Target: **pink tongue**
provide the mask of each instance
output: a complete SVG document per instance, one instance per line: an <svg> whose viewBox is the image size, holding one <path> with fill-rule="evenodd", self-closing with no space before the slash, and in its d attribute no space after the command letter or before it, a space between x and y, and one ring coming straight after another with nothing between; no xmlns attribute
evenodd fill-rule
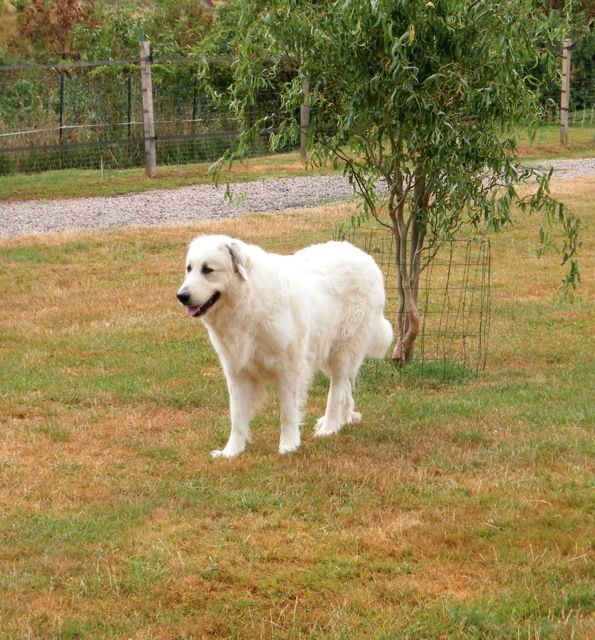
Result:
<svg viewBox="0 0 595 640"><path fill-rule="evenodd" d="M188 307L187 310L187 314L192 317L193 317L199 312L200 308L200 306L195 306L197 307Z"/></svg>

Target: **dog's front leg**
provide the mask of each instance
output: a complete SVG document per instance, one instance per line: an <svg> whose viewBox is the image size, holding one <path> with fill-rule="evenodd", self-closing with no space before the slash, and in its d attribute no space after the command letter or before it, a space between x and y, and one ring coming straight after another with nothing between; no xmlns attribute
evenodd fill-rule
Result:
<svg viewBox="0 0 595 640"><path fill-rule="evenodd" d="M298 449L300 445L300 428L303 408L307 393L307 385L301 380L294 377L288 377L280 381L281 423L281 431L279 449L279 453L286 454L294 451Z"/></svg>
<svg viewBox="0 0 595 640"><path fill-rule="evenodd" d="M232 458L242 453L250 439L250 422L262 401L265 389L249 376L228 374L227 378L230 402L231 430L229 439L224 449L211 451L211 455L215 458L219 457Z"/></svg>

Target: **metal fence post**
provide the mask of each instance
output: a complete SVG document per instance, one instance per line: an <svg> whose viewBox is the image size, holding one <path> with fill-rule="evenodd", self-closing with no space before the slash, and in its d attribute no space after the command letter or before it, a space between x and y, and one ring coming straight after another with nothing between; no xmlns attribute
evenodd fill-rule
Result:
<svg viewBox="0 0 595 640"><path fill-rule="evenodd" d="M561 101L560 112L560 142L563 146L568 144L569 118L570 79L570 65L572 41L569 39L564 39L563 44L562 67Z"/></svg>
<svg viewBox="0 0 595 640"><path fill-rule="evenodd" d="M130 140L132 133L131 129L132 125L132 76L130 73L127 78L127 129L128 137Z"/></svg>
<svg viewBox="0 0 595 640"><path fill-rule="evenodd" d="M65 75L63 71L60 75L60 92L59 115L59 142L62 143L63 142L64 122L64 109L65 87Z"/></svg>
<svg viewBox="0 0 595 640"><path fill-rule="evenodd" d="M192 130L194 131L198 110L197 99L198 95L197 94L197 86L196 77L194 77L193 89L192 110Z"/></svg>
<svg viewBox="0 0 595 640"><path fill-rule="evenodd" d="M153 177L156 173L156 152L153 101L153 96L151 68L150 43L144 40L144 36L141 35L140 50L141 80L141 88L143 107L143 115L145 150L145 167L146 173L149 177Z"/></svg>
<svg viewBox="0 0 595 640"><path fill-rule="evenodd" d="M300 109L300 144L301 156L304 161L308 160L307 143L307 138L310 119L310 115L309 84L308 80L304 80L302 87L302 95L303 102Z"/></svg>

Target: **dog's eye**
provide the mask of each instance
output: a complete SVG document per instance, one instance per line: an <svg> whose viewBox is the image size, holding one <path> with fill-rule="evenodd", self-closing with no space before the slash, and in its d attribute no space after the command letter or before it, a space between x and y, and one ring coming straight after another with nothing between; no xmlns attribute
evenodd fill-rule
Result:
<svg viewBox="0 0 595 640"><path fill-rule="evenodd" d="M192 271L192 267L191 265L187 265L186 268L186 272L189 273Z"/></svg>
<svg viewBox="0 0 595 640"><path fill-rule="evenodd" d="M201 269L202 274L207 275L213 272L214 270L206 265L203 265L202 270Z"/></svg>

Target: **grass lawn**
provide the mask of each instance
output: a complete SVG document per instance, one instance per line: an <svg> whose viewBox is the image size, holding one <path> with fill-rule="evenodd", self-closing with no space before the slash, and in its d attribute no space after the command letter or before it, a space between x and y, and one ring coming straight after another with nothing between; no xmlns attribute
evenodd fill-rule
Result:
<svg viewBox="0 0 595 640"><path fill-rule="evenodd" d="M527 159L554 159L562 157L567 158L595 157L595 125L587 126L571 126L569 130L569 142L567 146L560 145L560 127L554 124L541 126L536 132L534 136L530 136L526 133L521 133L518 138L519 152L520 156Z"/></svg>
<svg viewBox="0 0 595 640"><path fill-rule="evenodd" d="M493 238L490 354L486 371L478 378L438 382L430 376L403 377L388 363L364 367L356 396L365 421L325 441L313 438L313 424L325 406L326 382L317 378L310 395L301 451L283 458L277 454L278 409L275 397L254 423L254 443L235 461L211 460L209 451L224 444L228 433L227 395L219 364L200 324L187 318L175 299L188 240L199 231L223 231L282 250L330 237L332 227L351 214L350 205L335 205L300 214L261 215L197 226L70 233L0 241L0 635L2 639L156 638L395 639L540 639L593 637L593 442L595 370L593 354L595 239L595 184L590 179L553 183L553 191L583 216L582 291L573 306L559 301L555 292L562 275L557 255L535 258L539 218L524 219L508 234Z"/></svg>
<svg viewBox="0 0 595 640"><path fill-rule="evenodd" d="M0 201L10 201L95 196L111 196L157 189L169 189L188 185L213 183L209 171L210 163L173 166L160 166L155 177L147 178L142 168L113 170L106 170L102 179L99 170L81 169L51 171L35 174L0 176ZM533 138L524 133L519 134L519 156L528 160L547 159L560 157L579 158L595 156L595 127L571 127L569 144L564 148L559 142L559 127L551 125L540 127ZM298 152L249 159L246 163L235 163L232 169L223 171L221 179L236 182L268 177L281 177L333 173L332 167L319 168L305 167Z"/></svg>
<svg viewBox="0 0 595 640"><path fill-rule="evenodd" d="M0 201L19 201L35 199L48 199L95 196L113 196L159 189L170 189L197 184L213 184L209 170L211 163L171 166L160 166L156 176L150 179L146 176L143 168L106 170L102 179L99 170L77 169L44 172L39 174L19 174L0 177ZM242 163L235 163L231 169L222 168L222 181L238 182L263 178L278 178L291 176L328 174L333 172L332 168L306 168L298 152L252 158Z"/></svg>

